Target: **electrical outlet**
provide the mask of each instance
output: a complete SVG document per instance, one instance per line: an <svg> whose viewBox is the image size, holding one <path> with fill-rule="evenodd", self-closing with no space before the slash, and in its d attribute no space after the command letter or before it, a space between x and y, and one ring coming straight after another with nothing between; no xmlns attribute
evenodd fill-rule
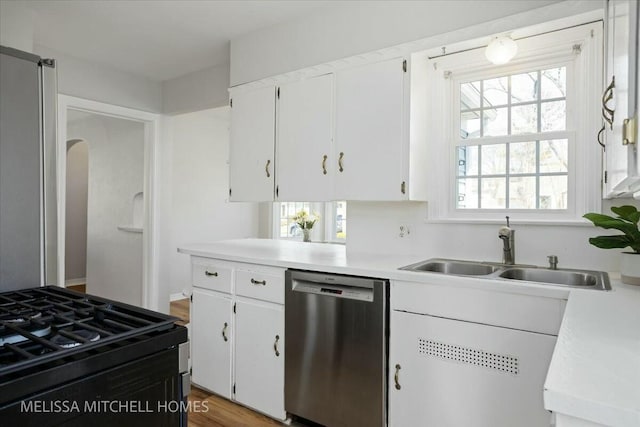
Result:
<svg viewBox="0 0 640 427"><path fill-rule="evenodd" d="M402 238L407 237L410 233L410 229L408 225L400 225L399 228L399 237Z"/></svg>

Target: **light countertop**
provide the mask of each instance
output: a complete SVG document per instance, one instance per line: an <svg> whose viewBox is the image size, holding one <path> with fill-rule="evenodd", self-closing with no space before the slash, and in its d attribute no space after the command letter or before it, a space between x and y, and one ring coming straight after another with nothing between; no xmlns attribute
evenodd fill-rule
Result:
<svg viewBox="0 0 640 427"><path fill-rule="evenodd" d="M640 426L640 288L621 284L616 275L611 275L612 292L604 292L505 280L489 280L480 278L442 275L436 273L401 271L399 267L421 261L425 257L372 254L348 254L342 245L263 239L244 239L202 244L183 245L178 251L189 255L248 263L408 281L442 284L494 291L568 299L567 305L545 385L544 398L548 410L606 425L625 426Z"/></svg>

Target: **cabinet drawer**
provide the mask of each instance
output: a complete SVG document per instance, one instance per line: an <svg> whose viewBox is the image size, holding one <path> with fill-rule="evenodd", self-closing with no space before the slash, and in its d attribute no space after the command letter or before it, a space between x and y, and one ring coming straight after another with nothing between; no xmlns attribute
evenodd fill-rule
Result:
<svg viewBox="0 0 640 427"><path fill-rule="evenodd" d="M236 294L242 296L263 300L280 304L284 304L284 269L265 267L258 267L249 269L238 269L236 275Z"/></svg>
<svg viewBox="0 0 640 427"><path fill-rule="evenodd" d="M192 264L192 278L193 286L222 292L231 293L232 289L233 269L229 266L215 260L201 259L194 258Z"/></svg>

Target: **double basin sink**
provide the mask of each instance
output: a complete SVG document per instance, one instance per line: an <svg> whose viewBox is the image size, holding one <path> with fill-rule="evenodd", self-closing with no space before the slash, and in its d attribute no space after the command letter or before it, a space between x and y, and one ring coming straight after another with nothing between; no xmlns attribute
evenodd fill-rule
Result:
<svg viewBox="0 0 640 427"><path fill-rule="evenodd" d="M532 266L509 265L493 263L442 259L435 258L406 266L399 269L418 272L432 272L450 275L467 276L516 281L524 281L538 283L601 290L611 290L607 272L565 269L549 269Z"/></svg>

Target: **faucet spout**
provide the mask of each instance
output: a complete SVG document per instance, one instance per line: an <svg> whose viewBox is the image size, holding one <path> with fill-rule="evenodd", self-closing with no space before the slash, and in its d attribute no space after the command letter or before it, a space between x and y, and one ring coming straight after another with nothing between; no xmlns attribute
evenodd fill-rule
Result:
<svg viewBox="0 0 640 427"><path fill-rule="evenodd" d="M503 241L503 253L502 260L503 264L510 265L515 265L515 231L509 225L509 218L507 215L507 225L500 228L498 233L498 237Z"/></svg>

